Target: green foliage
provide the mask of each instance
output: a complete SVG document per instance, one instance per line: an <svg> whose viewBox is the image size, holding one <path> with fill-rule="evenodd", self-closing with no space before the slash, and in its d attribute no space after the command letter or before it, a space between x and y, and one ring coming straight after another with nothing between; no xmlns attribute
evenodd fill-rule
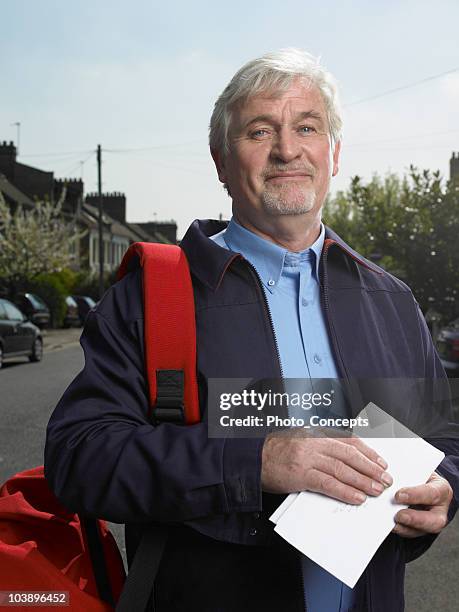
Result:
<svg viewBox="0 0 459 612"><path fill-rule="evenodd" d="M84 272L79 272L76 277L72 293L76 295L83 295L91 297L96 301L100 299L99 292L99 279L97 275L89 275ZM104 292L116 281L116 271L114 271L109 274L105 274L104 279Z"/></svg>
<svg viewBox="0 0 459 612"><path fill-rule="evenodd" d="M425 313L431 306L441 314L445 322L459 315L459 306L457 300L459 288L459 250L455 247L459 234L459 189L455 183L444 184L438 172L420 171L411 167L408 175L401 179L391 174L382 179L376 175L367 184L359 177L354 177L348 190L344 192L338 192L328 205L324 216L326 221L343 239L360 252L409 284Z"/></svg>
<svg viewBox="0 0 459 612"><path fill-rule="evenodd" d="M34 280L27 283L26 291L39 295L49 307L51 315L51 323L52 327L62 327L64 317L66 310L65 298L68 293L65 285L57 274L51 274L43 273L36 276Z"/></svg>
<svg viewBox="0 0 459 612"><path fill-rule="evenodd" d="M64 268L58 272L54 272L51 276L57 280L61 284L65 291L65 295L69 295L75 293L74 290L75 285L80 274L69 268Z"/></svg>
<svg viewBox="0 0 459 612"><path fill-rule="evenodd" d="M98 301L99 297L98 293L99 289L97 276L89 276L83 272L78 272L65 268L59 272L49 273L43 273L39 275L32 281L24 281L22 291L27 291L38 294L46 303L50 309L52 326L57 328L62 326L66 310L65 297L69 295L87 295ZM104 280L105 290L115 282L115 278L116 272L106 275Z"/></svg>

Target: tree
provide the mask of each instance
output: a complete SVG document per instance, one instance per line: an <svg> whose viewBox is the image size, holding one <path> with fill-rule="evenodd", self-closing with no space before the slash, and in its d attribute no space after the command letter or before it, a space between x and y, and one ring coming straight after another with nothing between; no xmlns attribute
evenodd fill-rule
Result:
<svg viewBox="0 0 459 612"><path fill-rule="evenodd" d="M357 250L409 284L424 311L433 306L447 321L459 315L459 307L456 300L459 289L459 250L455 248L459 233L459 188L453 181L444 185L439 172L419 171L411 166L408 175L400 179L391 173L382 179L376 175L366 185L360 177L354 177L348 190L337 194L330 202L326 210L326 222Z"/></svg>
<svg viewBox="0 0 459 612"><path fill-rule="evenodd" d="M27 209L19 206L13 211L9 208L0 192L0 280L10 295L14 294L26 282L35 280L40 274L46 274L59 271L68 266L72 261L71 248L72 243L79 238L75 225L66 221L62 215L62 206L65 196L65 190L56 204L48 201L37 201L33 209Z"/></svg>

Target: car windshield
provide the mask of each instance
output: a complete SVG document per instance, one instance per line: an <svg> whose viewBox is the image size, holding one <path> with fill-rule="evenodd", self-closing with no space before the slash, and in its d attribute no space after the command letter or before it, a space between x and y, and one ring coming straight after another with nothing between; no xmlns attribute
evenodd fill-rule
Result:
<svg viewBox="0 0 459 612"><path fill-rule="evenodd" d="M67 305L70 306L77 307L77 304L75 300L71 296L67 296L65 299Z"/></svg>
<svg viewBox="0 0 459 612"><path fill-rule="evenodd" d="M89 297L85 297L85 300L88 305L92 308L96 305L96 303L92 298L88 296Z"/></svg>
<svg viewBox="0 0 459 612"><path fill-rule="evenodd" d="M46 309L47 307L43 300L38 296L34 294L30 293L27 293L26 296L29 300L34 308L41 309Z"/></svg>

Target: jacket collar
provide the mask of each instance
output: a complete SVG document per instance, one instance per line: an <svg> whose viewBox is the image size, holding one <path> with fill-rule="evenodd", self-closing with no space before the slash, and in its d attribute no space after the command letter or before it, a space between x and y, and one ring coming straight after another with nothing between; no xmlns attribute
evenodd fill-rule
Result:
<svg viewBox="0 0 459 612"><path fill-rule="evenodd" d="M209 288L215 291L218 287L227 269L235 259L242 258L239 254L230 251L217 245L210 237L225 229L228 225L228 221L206 220L195 220L190 226L180 244L186 255L192 273ZM336 246L362 266L381 275L382 270L377 266L364 258L350 247L331 229L325 226L325 241L324 250L332 246Z"/></svg>
<svg viewBox="0 0 459 612"><path fill-rule="evenodd" d="M212 290L216 290L222 279L226 270L233 260L241 256L234 253L216 244L210 237L224 230L228 226L228 221L204 220L195 220L188 229L180 244L186 255L192 273L202 282Z"/></svg>
<svg viewBox="0 0 459 612"><path fill-rule="evenodd" d="M383 270L375 264L362 256L353 249L336 234L333 230L326 226L325 227L325 248L330 248L330 246L334 245L338 246L341 250L362 266L378 274L383 274Z"/></svg>

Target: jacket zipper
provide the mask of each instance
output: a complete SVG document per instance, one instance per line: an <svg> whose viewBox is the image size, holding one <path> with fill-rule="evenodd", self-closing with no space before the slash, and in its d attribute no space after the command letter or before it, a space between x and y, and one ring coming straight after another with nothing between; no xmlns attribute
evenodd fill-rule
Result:
<svg viewBox="0 0 459 612"><path fill-rule="evenodd" d="M257 289L262 295L263 302L266 310L273 335L277 358L282 381L282 386L285 391L284 380L284 376L276 334L268 301L264 290L262 286L261 278L256 268L249 261L245 260L255 277ZM301 562L301 556L300 558L299 570L300 577L302 596L303 608L304 612L307 612L306 591L305 593L304 579Z"/></svg>
<svg viewBox="0 0 459 612"><path fill-rule="evenodd" d="M330 317L330 315L328 285L328 280L327 263L329 247L335 242L326 240L323 248L322 259L323 259L322 268L323 283L322 283L324 303L324 307L326 315L326 319L329 327L335 354L335 356L338 360L340 369L345 378L349 381L349 375L340 354L337 338L333 323Z"/></svg>
<svg viewBox="0 0 459 612"><path fill-rule="evenodd" d="M300 575L302 591L303 596L302 600L303 602L304 612L307 612L307 601L305 588L304 581L304 576L303 574L301 560L301 556L300 559Z"/></svg>
<svg viewBox="0 0 459 612"><path fill-rule="evenodd" d="M274 327L272 316L267 298L264 290L262 286L261 278L256 268L249 261L244 258L244 260L248 265L255 277L257 282L256 281L257 290L261 293L266 312L267 312L269 321L273 335L274 342L279 369L281 379L283 382L284 376L283 369L275 330Z"/></svg>

